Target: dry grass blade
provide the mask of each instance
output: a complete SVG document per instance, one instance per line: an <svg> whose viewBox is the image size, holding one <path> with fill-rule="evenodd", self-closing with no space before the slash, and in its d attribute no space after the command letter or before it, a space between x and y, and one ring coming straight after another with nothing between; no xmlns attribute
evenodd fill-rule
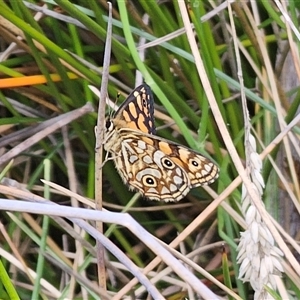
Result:
<svg viewBox="0 0 300 300"><path fill-rule="evenodd" d="M4 154L0 157L0 166L12 159L27 149L52 133L68 124L73 121L94 110L91 103L87 103L82 107L73 111L67 113L54 118L54 119L46 121L45 124L41 124L37 129L39 131L31 136L31 137L20 143L14 148L10 150ZM5 137L3 140L5 141Z"/></svg>

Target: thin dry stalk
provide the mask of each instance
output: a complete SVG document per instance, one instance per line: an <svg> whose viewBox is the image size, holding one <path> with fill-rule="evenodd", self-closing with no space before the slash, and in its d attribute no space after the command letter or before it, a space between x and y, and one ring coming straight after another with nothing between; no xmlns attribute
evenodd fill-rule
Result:
<svg viewBox="0 0 300 300"><path fill-rule="evenodd" d="M96 210L102 210L102 166L103 154L104 130L105 108L107 90L111 50L112 23L112 7L111 3L108 3L109 10L109 21L107 27L107 34L104 58L103 73L100 95L99 104L96 135L96 155L95 159L96 163L95 172L96 172L95 177L95 194ZM106 283L105 260L105 250L103 246L97 240L97 249L98 271L98 280L100 288L106 289ZM100 233L103 233L103 222L97 222L96 227Z"/></svg>

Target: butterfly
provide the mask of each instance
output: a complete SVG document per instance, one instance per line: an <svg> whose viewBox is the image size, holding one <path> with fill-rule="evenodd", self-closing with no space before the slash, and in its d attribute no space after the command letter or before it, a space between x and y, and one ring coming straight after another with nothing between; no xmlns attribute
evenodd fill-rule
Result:
<svg viewBox="0 0 300 300"><path fill-rule="evenodd" d="M129 184L129 189L139 191L143 196L152 200L165 201L178 201L188 194L191 188L209 184L215 181L219 174L219 168L211 160L191 149L155 135L156 131L154 121L154 101L150 86L143 84L133 90L132 92L119 108L113 117L108 117L105 126L104 149L109 152L117 170L125 184Z"/></svg>

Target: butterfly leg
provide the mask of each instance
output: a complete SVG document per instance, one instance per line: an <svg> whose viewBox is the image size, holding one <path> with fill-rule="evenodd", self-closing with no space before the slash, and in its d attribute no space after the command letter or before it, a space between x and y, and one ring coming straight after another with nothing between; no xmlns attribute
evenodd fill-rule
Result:
<svg viewBox="0 0 300 300"><path fill-rule="evenodd" d="M103 167L107 161L111 160L115 160L119 155L120 158L121 154L117 155L112 155L114 156L109 157L109 152L107 152L105 156L104 160L100 167L100 168L104 168Z"/></svg>

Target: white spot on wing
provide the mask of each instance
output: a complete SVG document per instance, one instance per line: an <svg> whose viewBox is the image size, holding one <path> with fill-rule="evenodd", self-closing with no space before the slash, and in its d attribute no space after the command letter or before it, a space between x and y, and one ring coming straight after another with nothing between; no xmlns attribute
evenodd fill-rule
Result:
<svg viewBox="0 0 300 300"><path fill-rule="evenodd" d="M138 147L141 149L145 150L146 148L146 143L144 141L140 140L138 142Z"/></svg>
<svg viewBox="0 0 300 300"><path fill-rule="evenodd" d="M170 191L173 192L177 190L177 186L171 183L170 186Z"/></svg>
<svg viewBox="0 0 300 300"><path fill-rule="evenodd" d="M143 160L146 164L150 164L154 162L153 161L152 159L149 155L145 155L143 158Z"/></svg>
<svg viewBox="0 0 300 300"><path fill-rule="evenodd" d="M205 164L204 167L208 173L209 172L210 172L213 166L213 164L211 163L209 164Z"/></svg>
<svg viewBox="0 0 300 300"><path fill-rule="evenodd" d="M164 186L161 191L161 194L169 194L170 193L169 189L168 189Z"/></svg>
<svg viewBox="0 0 300 300"><path fill-rule="evenodd" d="M129 162L132 164L138 160L138 157L135 155L131 155L129 158Z"/></svg>
<svg viewBox="0 0 300 300"><path fill-rule="evenodd" d="M208 175L209 174L206 170L202 170L201 173L203 177ZM209 169L209 171L210 171L210 170Z"/></svg>
<svg viewBox="0 0 300 300"><path fill-rule="evenodd" d="M157 194L157 190L154 188L149 188L147 191L147 193L150 193Z"/></svg>
<svg viewBox="0 0 300 300"><path fill-rule="evenodd" d="M151 175L157 178L161 178L161 172L157 170L150 168L146 168L140 171L136 174L136 178L138 181L142 181L140 180L146 175Z"/></svg>
<svg viewBox="0 0 300 300"><path fill-rule="evenodd" d="M175 176L173 178L175 184L177 185L181 185L183 181L182 178L183 177Z"/></svg>
<svg viewBox="0 0 300 300"><path fill-rule="evenodd" d="M158 150L154 152L153 159L156 164L161 168L163 168L161 162L162 157L163 157L166 155L161 151Z"/></svg>
<svg viewBox="0 0 300 300"><path fill-rule="evenodd" d="M176 172L178 176L181 176L182 174L182 170L180 168L176 168Z"/></svg>

